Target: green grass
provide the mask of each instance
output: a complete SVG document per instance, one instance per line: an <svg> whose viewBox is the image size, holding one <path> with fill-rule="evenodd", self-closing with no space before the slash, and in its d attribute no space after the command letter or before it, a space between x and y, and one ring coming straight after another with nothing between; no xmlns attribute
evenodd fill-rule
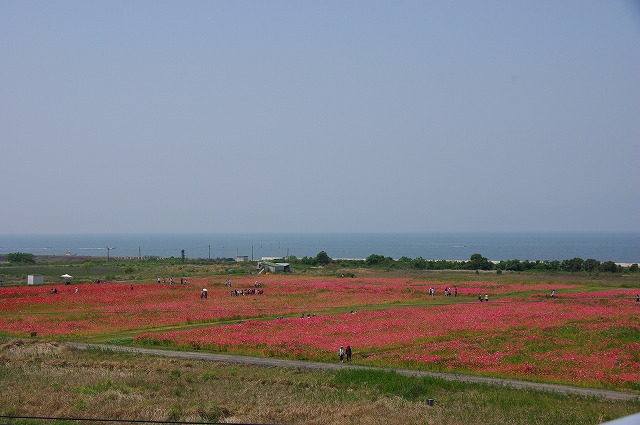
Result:
<svg viewBox="0 0 640 425"><path fill-rule="evenodd" d="M433 378L417 378L386 371L360 370L320 371L227 364L91 349L87 350L62 350L34 355L30 352L0 351L1 357L8 360L0 368L0 414L21 416L94 417L119 419L197 421L223 421L249 423L332 424L356 423L413 424L596 424L640 411L640 402L603 401L586 397L566 396L528 390L515 390L504 387L454 382ZM435 400L434 406L427 406L427 399ZM41 341L28 341L24 348ZM1 346L11 340L0 340ZM29 422L14 420L13 424Z"/></svg>
<svg viewBox="0 0 640 425"><path fill-rule="evenodd" d="M359 390L365 389L381 395L385 395L399 397L409 401L424 401L432 398L435 391L445 390L452 391L459 391L464 385L458 382L440 380L428 377L418 378L401 375L395 372L374 370L364 370L346 369L336 373L333 380L336 385L340 385L346 388L353 388Z"/></svg>

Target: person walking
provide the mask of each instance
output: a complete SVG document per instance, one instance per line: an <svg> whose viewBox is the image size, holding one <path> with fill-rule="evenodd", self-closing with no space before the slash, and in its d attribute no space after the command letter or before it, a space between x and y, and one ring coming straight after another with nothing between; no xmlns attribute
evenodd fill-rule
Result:
<svg viewBox="0 0 640 425"><path fill-rule="evenodd" d="M346 349L346 356L347 362L350 362L352 357L352 351L350 345L348 345Z"/></svg>
<svg viewBox="0 0 640 425"><path fill-rule="evenodd" d="M343 347L342 345L339 349L339 358L342 364L344 361L344 356L345 352Z"/></svg>

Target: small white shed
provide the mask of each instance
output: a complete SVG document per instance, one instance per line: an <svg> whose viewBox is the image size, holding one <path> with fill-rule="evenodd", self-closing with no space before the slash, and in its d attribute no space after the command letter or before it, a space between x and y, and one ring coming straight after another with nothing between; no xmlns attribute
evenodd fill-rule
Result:
<svg viewBox="0 0 640 425"><path fill-rule="evenodd" d="M281 262L276 263L264 261L258 263L258 269L264 269L272 273L283 272L291 272L290 263L279 263Z"/></svg>
<svg viewBox="0 0 640 425"><path fill-rule="evenodd" d="M34 285L43 284L44 282L44 276L39 274L34 274L36 275L28 275L27 285Z"/></svg>

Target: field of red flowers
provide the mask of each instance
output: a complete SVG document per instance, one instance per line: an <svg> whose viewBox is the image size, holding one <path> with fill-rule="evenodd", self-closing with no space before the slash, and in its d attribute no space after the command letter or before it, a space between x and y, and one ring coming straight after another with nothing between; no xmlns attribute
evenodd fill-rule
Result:
<svg viewBox="0 0 640 425"><path fill-rule="evenodd" d="M185 348L328 361L336 361L338 346L352 345L356 363L468 373L640 390L640 304L635 301L636 290L623 289L588 292L583 286L573 283L512 283L473 281L455 283L401 279L349 279L272 275L234 280L230 288L220 279L192 279L187 285L103 283L72 286L0 287L0 333L21 336L35 332L38 336L79 339L121 333L136 336L135 342L141 344L178 346ZM232 296L230 291L255 288L257 282L264 293ZM478 294L489 294L490 302L478 302ZM208 288L208 298L200 298L201 288ZM552 289L559 293L557 299L548 297ZM445 297L444 292L449 286L452 296ZM167 332L169 325L177 330Z"/></svg>
<svg viewBox="0 0 640 425"><path fill-rule="evenodd" d="M60 336L74 336L91 335L107 332L141 330L190 323L211 322L229 319L243 319L317 313L327 311L359 309L369 306L387 306L440 303L446 286L440 282L418 281L403 279L360 279L316 278L271 275L260 278L259 283L254 277L234 280L231 287L226 287L223 279L190 279L187 285L109 283L74 285L21 286L0 288L0 332L17 335L35 332L39 335ZM535 291L547 293L552 286L548 284L515 284L505 285L477 282L466 282L458 285L459 300L487 292L493 296ZM256 282L260 284L264 294L230 297L231 290L254 289ZM201 288L208 288L208 299L200 299ZM555 290L575 287L567 284L554 286ZM430 287L436 291L435 298L428 295ZM58 292L51 294L53 288Z"/></svg>

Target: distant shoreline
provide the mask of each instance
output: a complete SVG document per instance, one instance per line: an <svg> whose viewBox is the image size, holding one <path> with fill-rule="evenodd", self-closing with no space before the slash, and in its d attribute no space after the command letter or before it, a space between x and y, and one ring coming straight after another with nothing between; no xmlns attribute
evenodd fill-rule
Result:
<svg viewBox="0 0 640 425"><path fill-rule="evenodd" d="M345 258L362 259L374 255L397 259L401 258L467 261L474 254L479 253L485 258L496 260L560 261L577 258L624 264L640 263L640 233L424 233L314 234L256 233L251 234L143 235L0 235L0 254L21 252L42 255L64 256L68 253L79 257L140 258L179 258L184 254L188 259L207 258L234 258L244 256L255 260L265 257L284 258L294 256L298 258L314 257L323 250L331 258Z"/></svg>
<svg viewBox="0 0 640 425"><path fill-rule="evenodd" d="M36 261L61 263L66 261L76 263L97 260L105 260L108 258L113 261L126 261L143 260L155 257L142 257L141 259L137 257L108 256L90 256L68 255L55 255L35 255ZM332 258L333 261L365 261L367 258ZM466 262L470 260L448 259L426 259L426 261ZM616 265L627 268L640 263L622 262L614 262ZM252 260L246 260L255 262L262 261L269 261L279 257L263 257ZM0 263L6 262L5 258L6 254L0 254ZM494 264L498 264L502 261L512 261L510 260L488 260ZM207 258L188 258L186 259L195 261L202 260L207 260ZM519 260L532 262L541 261L541 262L550 260ZM167 259L172 257L158 257L158 259ZM212 261L222 259L220 258L211 258ZM236 259L228 257L231 261ZM394 261L399 261L395 257Z"/></svg>

